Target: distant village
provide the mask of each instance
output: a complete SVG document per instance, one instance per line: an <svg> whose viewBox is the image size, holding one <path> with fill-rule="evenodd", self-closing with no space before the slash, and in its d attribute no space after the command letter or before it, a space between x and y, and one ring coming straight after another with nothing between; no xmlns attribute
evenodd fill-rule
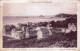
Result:
<svg viewBox="0 0 80 51"><path fill-rule="evenodd" d="M8 36L12 37L16 39L20 39L29 38L33 36L37 36L37 39L40 40L44 38L48 38L46 37L53 35L51 34L59 33L63 33L64 35L71 32L77 32L77 17L73 17L73 15L71 18L71 16L66 19L66 20L54 22L56 21L52 20L54 21L44 22L37 22L39 23L28 22L24 24L25 23L19 23L16 25L4 25L3 28L3 33L6 35L10 35ZM62 16L61 15L61 17L62 17ZM24 20L23 19L23 21L24 21Z"/></svg>

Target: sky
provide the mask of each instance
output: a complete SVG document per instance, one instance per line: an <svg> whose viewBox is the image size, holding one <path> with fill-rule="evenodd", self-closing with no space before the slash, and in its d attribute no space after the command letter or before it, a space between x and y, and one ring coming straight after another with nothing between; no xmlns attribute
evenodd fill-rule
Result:
<svg viewBox="0 0 80 51"><path fill-rule="evenodd" d="M63 2L65 3L62 2L58 2L60 3L7 3L3 4L3 16L34 16L45 15L43 16L50 15L55 15L61 13L75 14L77 14L77 3Z"/></svg>

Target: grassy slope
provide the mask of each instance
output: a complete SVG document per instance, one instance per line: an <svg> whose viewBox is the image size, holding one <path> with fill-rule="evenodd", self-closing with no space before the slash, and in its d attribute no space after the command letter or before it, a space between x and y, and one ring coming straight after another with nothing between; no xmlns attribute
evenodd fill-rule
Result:
<svg viewBox="0 0 80 51"><path fill-rule="evenodd" d="M31 48L36 47L44 47L42 48L47 47L77 47L77 36L76 38L77 33L72 33L74 32L67 34L65 34L65 35L61 33L56 33L49 37L45 39L43 39L39 41L36 39L36 35L35 37L32 37L28 39L18 40L11 41L7 42L9 41L4 41L3 46L5 48L28 48L33 47ZM8 39L10 37L5 37L3 38Z"/></svg>

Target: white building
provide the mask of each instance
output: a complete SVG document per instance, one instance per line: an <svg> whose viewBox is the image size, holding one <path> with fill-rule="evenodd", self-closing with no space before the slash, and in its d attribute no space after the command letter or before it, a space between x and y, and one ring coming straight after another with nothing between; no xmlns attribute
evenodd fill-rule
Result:
<svg viewBox="0 0 80 51"><path fill-rule="evenodd" d="M69 23L68 25L68 29L74 32L77 31L76 25L73 23Z"/></svg>
<svg viewBox="0 0 80 51"><path fill-rule="evenodd" d="M73 23L69 23L68 26L68 28L61 28L62 32L66 33L70 33L72 30L73 32L77 31L77 28L75 24Z"/></svg>

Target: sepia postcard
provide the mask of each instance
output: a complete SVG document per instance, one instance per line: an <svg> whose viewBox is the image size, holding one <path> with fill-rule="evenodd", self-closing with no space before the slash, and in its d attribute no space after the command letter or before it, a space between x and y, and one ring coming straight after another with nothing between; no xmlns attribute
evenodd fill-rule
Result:
<svg viewBox="0 0 80 51"><path fill-rule="evenodd" d="M80 23L79 25L80 20L79 22L80 16L80 3L79 5L80 1L78 0L0 0L0 51L80 51L80 39L79 41L80 37L79 33L80 25L79 27Z"/></svg>

